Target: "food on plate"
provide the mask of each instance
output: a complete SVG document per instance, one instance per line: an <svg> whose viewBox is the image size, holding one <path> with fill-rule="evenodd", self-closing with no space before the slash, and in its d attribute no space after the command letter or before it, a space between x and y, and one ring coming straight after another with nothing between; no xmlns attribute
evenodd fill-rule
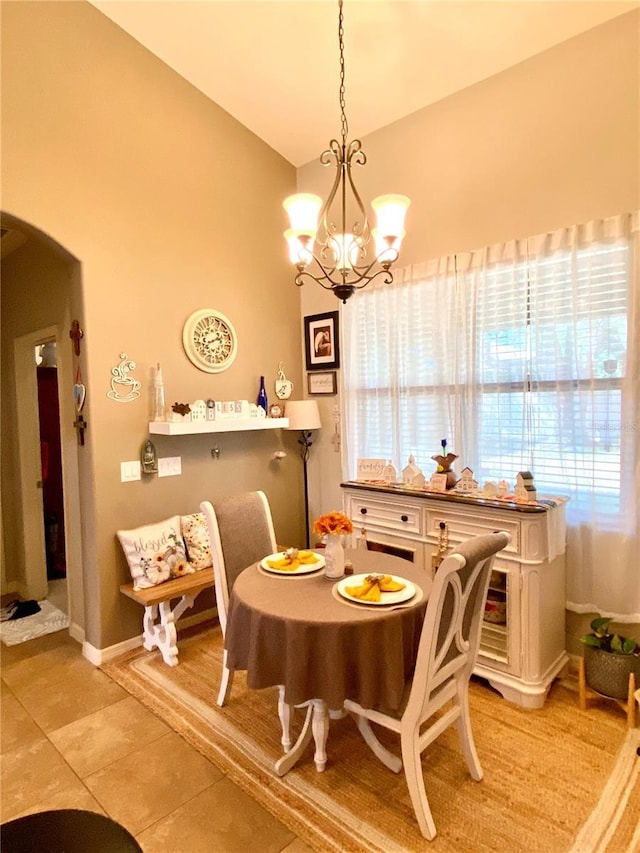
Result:
<svg viewBox="0 0 640 853"><path fill-rule="evenodd" d="M282 557L277 559L267 559L266 562L269 567L281 571L294 571L301 565L309 565L318 562L317 556L311 551L300 550L292 548L284 551Z"/></svg>
<svg viewBox="0 0 640 853"><path fill-rule="evenodd" d="M345 586L345 592L349 595L356 598L363 598L373 589L378 589L372 577L367 577L364 582L356 586Z"/></svg>
<svg viewBox="0 0 640 853"><path fill-rule="evenodd" d="M378 583L373 583L370 589L364 595L360 596L360 600L368 601L372 601L376 602L381 600L381 595L380 588Z"/></svg>
<svg viewBox="0 0 640 853"><path fill-rule="evenodd" d="M389 575L385 575L380 578L379 583L380 590L383 592L391 592L400 591L405 588L406 585L402 582L396 581Z"/></svg>
<svg viewBox="0 0 640 853"><path fill-rule="evenodd" d="M345 586L345 592L352 597L367 601L380 601L382 598L381 593L388 592L395 592L400 591L405 588L406 584L395 580L389 575L376 575L372 574L365 577L363 583L355 586Z"/></svg>

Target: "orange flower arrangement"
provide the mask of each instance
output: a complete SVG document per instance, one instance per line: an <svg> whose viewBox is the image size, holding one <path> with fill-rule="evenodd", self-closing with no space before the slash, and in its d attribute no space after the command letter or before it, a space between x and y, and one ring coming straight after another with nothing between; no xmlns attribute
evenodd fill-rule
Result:
<svg viewBox="0 0 640 853"><path fill-rule="evenodd" d="M351 521L344 513L334 510L329 513L319 517L313 522L313 531L319 535L335 534L337 535L351 533L353 532L353 526Z"/></svg>

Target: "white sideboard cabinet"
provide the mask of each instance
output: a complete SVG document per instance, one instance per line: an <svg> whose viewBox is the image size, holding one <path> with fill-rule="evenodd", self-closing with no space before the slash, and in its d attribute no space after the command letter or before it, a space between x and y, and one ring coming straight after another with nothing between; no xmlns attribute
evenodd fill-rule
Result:
<svg viewBox="0 0 640 853"><path fill-rule="evenodd" d="M364 526L369 548L387 551L410 560L430 574L442 523L446 524L450 548L475 535L503 529L511 535L510 544L495 558L482 630L479 656L474 672L487 680L504 698L527 708L542 708L552 681L569 662L565 647L565 544L566 540L565 505L559 501L519 504L457 495L453 493L418 492L396 487L350 482L343 483L345 512L354 522L354 541Z"/></svg>

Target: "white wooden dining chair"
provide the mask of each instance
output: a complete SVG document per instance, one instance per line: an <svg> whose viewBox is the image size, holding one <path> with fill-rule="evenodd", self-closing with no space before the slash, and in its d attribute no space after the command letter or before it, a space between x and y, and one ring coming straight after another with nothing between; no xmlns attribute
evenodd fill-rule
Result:
<svg viewBox="0 0 640 853"><path fill-rule="evenodd" d="M436 836L436 829L426 794L421 754L436 738L452 724L456 724L463 754L472 778L480 782L483 773L474 743L469 712L468 685L476 660L491 568L495 555L511 541L508 533L497 532L477 536L458 545L453 553L445 558L436 572L425 615L413 677L406 687L403 704L397 714L377 709L367 709L350 700L345 701L344 708L354 715L360 732L377 757L394 772L400 772L403 766L412 803L421 832L430 841ZM400 735L402 760L385 748L373 732L371 721ZM423 725L439 711L438 717L423 730Z"/></svg>
<svg viewBox="0 0 640 853"><path fill-rule="evenodd" d="M209 534L212 556L217 612L223 636L225 636L230 595L236 578L244 569L278 550L270 506L266 495L261 491L253 491L226 497L215 502L201 501L200 509L204 516ZM279 687L278 711L283 730L282 743L285 752L292 746L289 731L292 708L284 702L284 686ZM228 667L227 651L225 647L223 655L222 673L217 703L221 707L228 701L232 688L234 671Z"/></svg>

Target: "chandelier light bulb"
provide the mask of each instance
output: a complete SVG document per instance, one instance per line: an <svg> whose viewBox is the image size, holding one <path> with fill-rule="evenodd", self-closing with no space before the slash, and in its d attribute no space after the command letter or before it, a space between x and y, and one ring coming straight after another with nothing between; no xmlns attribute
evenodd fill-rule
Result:
<svg viewBox="0 0 640 853"><path fill-rule="evenodd" d="M330 239L330 244L334 254L336 269L342 272L347 272L352 270L357 264L360 247L357 238L351 233L345 233L343 234L335 234Z"/></svg>
<svg viewBox="0 0 640 853"><path fill-rule="evenodd" d="M382 275L384 283L390 284L394 279L389 267L398 259L400 245L405 234L404 219L411 200L406 196L393 194L377 197L372 203L378 225L372 231L361 199L353 181L352 166L365 166L367 159L359 139L347 140L348 127L345 103L343 0L338 0L339 24L341 139L333 138L320 158L322 166L335 166L333 185L325 203L318 195L303 193L290 196L283 202L290 219L290 229L285 232L291 261L298 268L295 284L300 287L308 276L326 290L330 290L344 302L356 291ZM355 215L353 222L347 223L347 213ZM368 250L373 240L375 256ZM313 250L316 243L319 251Z"/></svg>
<svg viewBox="0 0 640 853"><path fill-rule="evenodd" d="M289 248L289 254L291 262L296 266L304 268L313 260L314 239L303 231L292 229L288 229L284 234L286 240Z"/></svg>
<svg viewBox="0 0 640 853"><path fill-rule="evenodd" d="M397 260L403 239L406 234L405 230L396 236L382 235L377 227L372 230L372 235L375 245L375 251L378 262L382 265L391 265Z"/></svg>

